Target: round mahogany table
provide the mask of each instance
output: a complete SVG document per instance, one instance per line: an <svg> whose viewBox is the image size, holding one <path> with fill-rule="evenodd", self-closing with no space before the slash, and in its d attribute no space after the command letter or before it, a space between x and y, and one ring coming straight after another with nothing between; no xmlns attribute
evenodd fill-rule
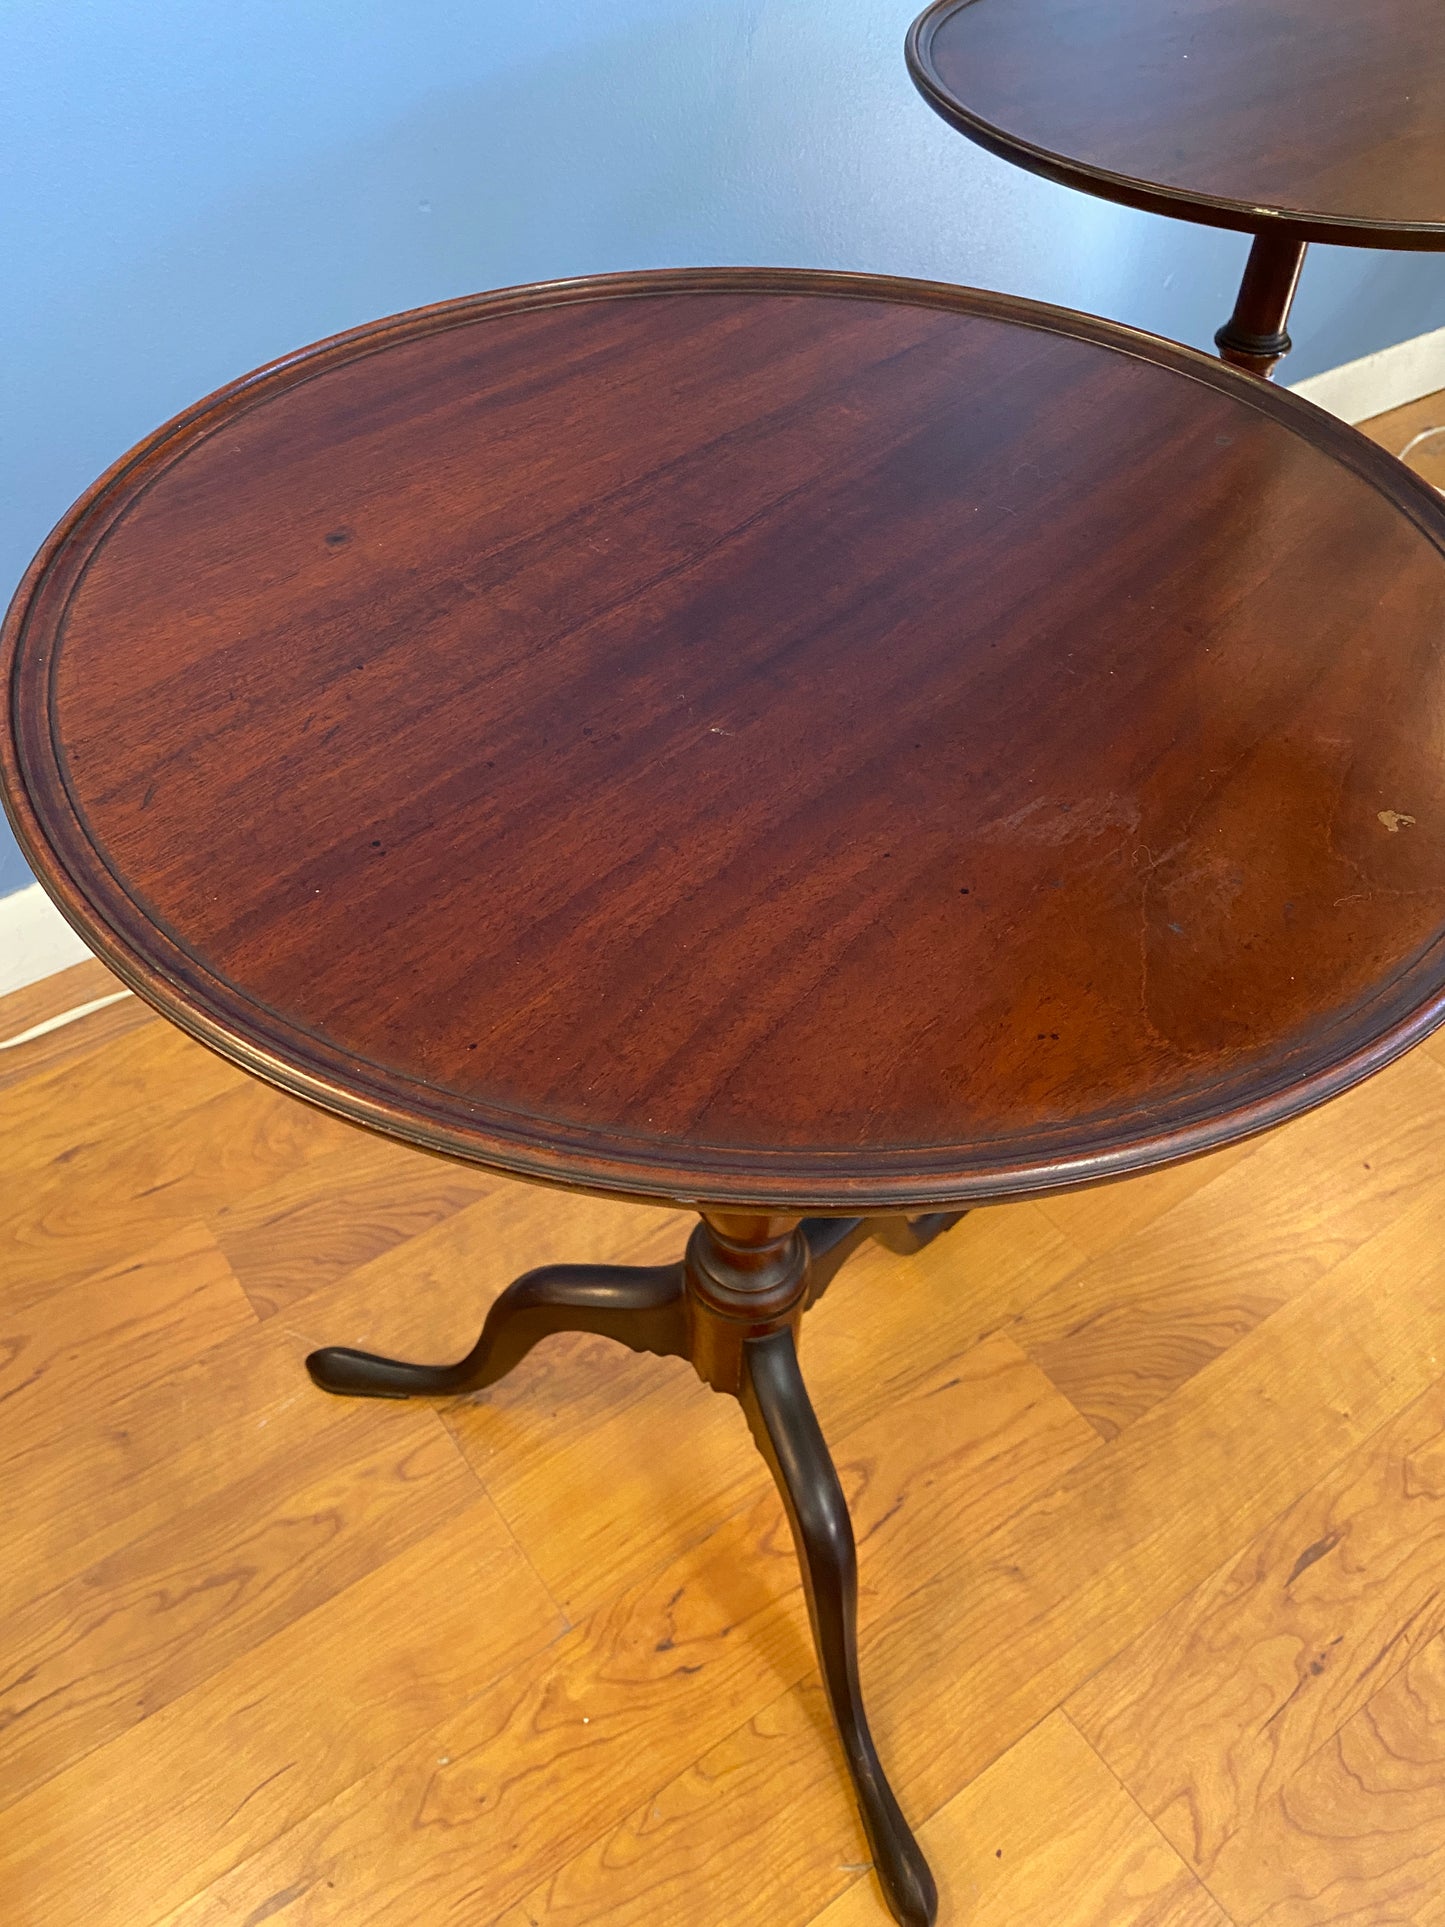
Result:
<svg viewBox="0 0 1445 1927"><path fill-rule="evenodd" d="M823 1671L880 1879L900 1922L932 1920L934 1885L868 1739L857 1676L854 1537L794 1348L801 1315L863 1237L909 1251L979 1200L1025 1196L1157 1166L1275 1124L1371 1073L1436 1025L1445 999L1445 505L1396 462L1310 405L1186 349L1057 309L941 285L785 271L713 270L584 280L467 299L379 323L294 355L200 403L117 464L60 524L19 589L4 632L6 798L29 859L69 918L127 982L195 1036L281 1088L413 1144L533 1179L697 1207L686 1255L653 1269L549 1266L507 1289L466 1360L429 1368L332 1347L309 1361L325 1389L393 1396L463 1393L492 1383L548 1332L580 1328L691 1362L744 1406L794 1525Z"/></svg>
<svg viewBox="0 0 1445 1927"><path fill-rule="evenodd" d="M1308 242L1426 250L1445 249L1445 13L1438 0L937 0L914 24L906 40L909 72L928 103L955 127L997 155L1056 182L1149 211L1249 233L1255 237L1233 314L1214 337L1225 359L1263 376L1290 350L1286 323Z"/></svg>

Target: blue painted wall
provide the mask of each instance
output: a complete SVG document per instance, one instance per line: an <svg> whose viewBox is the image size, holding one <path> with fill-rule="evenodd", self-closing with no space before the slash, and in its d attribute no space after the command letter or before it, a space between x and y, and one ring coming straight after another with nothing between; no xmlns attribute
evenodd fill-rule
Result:
<svg viewBox="0 0 1445 1927"><path fill-rule="evenodd" d="M368 318L475 289L576 272L671 264L792 263L964 280L1106 313L1204 347L1229 305L1247 241L1096 203L1009 169L952 133L921 104L905 75L900 44L917 0L359 0L66 0L8 0L0 13L0 203L5 269L0 325L0 592L7 595L47 529L101 468L157 423L223 381L287 349ZM1293 379L1445 323L1445 258L1313 250L1296 309ZM0 826L0 895L30 880L7 832Z"/></svg>

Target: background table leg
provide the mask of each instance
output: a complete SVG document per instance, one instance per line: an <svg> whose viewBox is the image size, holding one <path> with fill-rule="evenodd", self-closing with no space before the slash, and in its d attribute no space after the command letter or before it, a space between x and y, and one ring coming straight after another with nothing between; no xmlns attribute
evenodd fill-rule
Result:
<svg viewBox="0 0 1445 1927"><path fill-rule="evenodd" d="M913 1255L967 1215L965 1211L927 1213L913 1218L886 1217L843 1219L817 1218L804 1219L800 1227L809 1249L808 1305L816 1304L847 1259L869 1237L898 1255Z"/></svg>
<svg viewBox="0 0 1445 1927"><path fill-rule="evenodd" d="M967 1213L963 1211L929 1213L909 1218L882 1218L869 1221L870 1235L888 1250L899 1255L914 1255L960 1221Z"/></svg>

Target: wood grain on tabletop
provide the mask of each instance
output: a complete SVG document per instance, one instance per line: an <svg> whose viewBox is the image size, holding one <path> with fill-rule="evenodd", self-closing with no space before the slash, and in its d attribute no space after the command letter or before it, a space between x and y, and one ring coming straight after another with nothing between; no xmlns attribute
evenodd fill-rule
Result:
<svg viewBox="0 0 1445 1927"><path fill-rule="evenodd" d="M1445 507L1329 417L1188 350L1004 295L877 277L744 269L621 277L471 298L363 328L222 391L128 457L59 530L8 619L10 801L37 865L96 943L168 1012L282 1082L434 1149L646 1197L860 1207L1023 1192L1219 1144L1333 1091L1435 1019L1445 910L1445 777L1435 745L1445 702Z"/></svg>
<svg viewBox="0 0 1445 1927"><path fill-rule="evenodd" d="M351 1135L303 1105L260 1163L203 1143L218 1102L247 1081L155 1025L150 1088L136 1035L112 1040L44 1084L56 1158L87 1139L94 1110L208 1174L184 1223L119 1152L93 1166L91 1216L27 1225L25 1195L52 1210L44 1169L6 1184L7 1230L31 1256L6 1309L15 1452L0 1503L11 1553L0 1594L11 1637L0 1742L0 1899L24 1925L231 1927L244 1919L415 1924L417 1897L500 1921L882 1922L821 1702L786 1527L739 1424L699 1422L698 1401L738 1416L677 1372L587 1339L553 1341L490 1398L439 1411L329 1401L304 1382L300 1360L315 1338L378 1338L442 1356L470 1336L485 1301L538 1256L656 1257L684 1235L678 1214L497 1181L443 1217L388 1216L339 1276L324 1229L368 1169L387 1199L432 1195L434 1158ZM880 1737L956 1917L1053 1927L1214 1927L1228 1919L1307 1924L1348 1917L1300 1894L1347 1895L1359 1920L1429 1920L1445 1838L1445 1770L1432 1767L1441 1363L1445 1358L1445 1184L1420 1166L1445 1047L1434 1042L1358 1091L1250 1146L1091 1195L1085 1241L1068 1238L1068 1199L982 1211L915 1260L861 1253L807 1323L804 1359L860 1525L865 1679ZM1072 1277L1094 1306L1116 1197L1121 1304L1162 1334L1152 1393L1108 1445L1020 1344ZM316 1271L267 1308L274 1259L240 1238L234 1272L214 1231L293 1218ZM128 1253L82 1275L108 1172ZM1196 1290L1211 1344L1172 1354ZM592 1544L605 1517L608 1554L592 1577L568 1540ZM25 1085L0 1095L0 1132L34 1102ZM569 1629L538 1572L581 1601ZM1276 1190L1294 1215L1292 1242L1267 1204ZM1250 1314L1234 1325L1216 1309L1232 1289ZM1128 1252L1151 1237L1155 1284Z"/></svg>

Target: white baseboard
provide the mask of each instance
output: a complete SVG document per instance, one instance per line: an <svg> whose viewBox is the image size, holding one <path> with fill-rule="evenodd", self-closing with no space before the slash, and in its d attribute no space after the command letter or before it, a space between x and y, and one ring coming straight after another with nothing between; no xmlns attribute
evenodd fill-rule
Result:
<svg viewBox="0 0 1445 1927"><path fill-rule="evenodd" d="M93 954L61 915L38 882L0 899L0 996L15 991L82 960Z"/></svg>
<svg viewBox="0 0 1445 1927"><path fill-rule="evenodd" d="M1289 385L1293 391L1347 422L1355 424L1445 388L1445 326Z"/></svg>

